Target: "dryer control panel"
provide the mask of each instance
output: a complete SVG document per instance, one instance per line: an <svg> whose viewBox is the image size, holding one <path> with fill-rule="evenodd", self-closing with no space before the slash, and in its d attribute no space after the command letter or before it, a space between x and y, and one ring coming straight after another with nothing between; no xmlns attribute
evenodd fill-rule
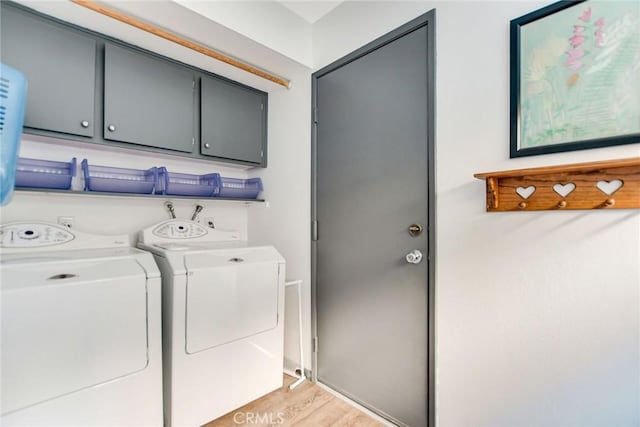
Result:
<svg viewBox="0 0 640 427"><path fill-rule="evenodd" d="M75 235L66 229L48 224L28 223L24 223L11 226L0 227L0 247L7 248L20 248L18 247L29 248L63 244L71 241L75 239Z"/></svg>
<svg viewBox="0 0 640 427"><path fill-rule="evenodd" d="M149 246L170 247L174 250L183 250L187 248L184 244L196 244L220 242L229 242L240 241L240 233L235 230L227 230L208 228L194 221L189 220L171 219L154 225L139 232L139 243ZM167 244L173 245L175 246L167 246Z"/></svg>
<svg viewBox="0 0 640 427"><path fill-rule="evenodd" d="M29 222L16 222L0 225L0 254L27 253L38 251L62 251L130 247L130 239L128 235L103 235L84 232L76 229L70 230L62 225L46 222L31 221Z"/></svg>
<svg viewBox="0 0 640 427"><path fill-rule="evenodd" d="M177 220L161 224L153 230L153 234L159 237L171 239L187 239L200 237L207 234L207 230L199 224L189 221L181 221Z"/></svg>

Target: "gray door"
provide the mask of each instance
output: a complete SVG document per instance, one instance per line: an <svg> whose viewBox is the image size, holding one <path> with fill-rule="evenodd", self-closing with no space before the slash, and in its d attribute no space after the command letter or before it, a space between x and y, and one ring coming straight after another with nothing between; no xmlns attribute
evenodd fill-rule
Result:
<svg viewBox="0 0 640 427"><path fill-rule="evenodd" d="M428 418L429 314L428 269L427 253L429 245L428 227L429 157L427 27L423 25L397 38L388 37L382 45L325 72L316 72L315 97L317 112L315 166L315 217L317 221L317 240L315 244L315 293L317 345L317 376L319 381L350 397L398 424L425 426ZM422 252L425 258L418 264L409 263L404 256L415 250ZM422 226L425 231L414 237L408 232L412 224Z"/></svg>
<svg viewBox="0 0 640 427"><path fill-rule="evenodd" d="M105 48L104 107L104 139L192 153L194 144L195 92L195 82L192 70L177 66L139 52L107 44Z"/></svg>
<svg viewBox="0 0 640 427"><path fill-rule="evenodd" d="M252 90L224 80L203 77L201 81L201 153L205 155L257 163L261 163L263 156L263 145L266 140L266 94Z"/></svg>
<svg viewBox="0 0 640 427"><path fill-rule="evenodd" d="M1 35L0 60L24 73L28 82L25 127L90 137L94 135L94 113L96 53L96 41L79 33L71 31L60 26L32 16L3 4L1 12Z"/></svg>

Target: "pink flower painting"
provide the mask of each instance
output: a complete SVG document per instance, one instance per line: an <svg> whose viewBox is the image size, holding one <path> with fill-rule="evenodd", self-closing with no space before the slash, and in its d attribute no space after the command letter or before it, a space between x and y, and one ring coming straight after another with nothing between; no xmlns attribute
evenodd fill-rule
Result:
<svg viewBox="0 0 640 427"><path fill-rule="evenodd" d="M576 84L580 77L579 71L583 68L584 64L582 58L590 52L586 43L591 43L597 48L602 48L605 44L605 35L604 30L605 20L601 17L591 24L592 11L591 6L583 11L578 20L583 22L573 25L573 34L568 39L570 47L566 52L567 57L564 64L571 73L567 81L567 86L572 86ZM588 40L591 36L593 33L593 40ZM588 32L584 31L588 29Z"/></svg>
<svg viewBox="0 0 640 427"><path fill-rule="evenodd" d="M519 85L511 87L512 152L533 149L528 153L556 152L561 145L583 142L587 145L600 141L607 145L611 140L616 144L623 139L632 143L638 142L640 129L640 0L584 1L560 1L511 22L511 41L518 49L511 62L511 75Z"/></svg>
<svg viewBox="0 0 640 427"><path fill-rule="evenodd" d="M591 17L592 10L591 7L590 7L586 9L578 19L584 22L586 22L590 21Z"/></svg>
<svg viewBox="0 0 640 427"><path fill-rule="evenodd" d="M577 47L585 41L585 37L582 35L574 35L569 39L572 46L575 48Z"/></svg>
<svg viewBox="0 0 640 427"><path fill-rule="evenodd" d="M605 44L605 37L603 29L604 25L604 18L600 18L594 22L594 27L595 25L596 29L594 33L595 37L595 46L598 47L603 47Z"/></svg>

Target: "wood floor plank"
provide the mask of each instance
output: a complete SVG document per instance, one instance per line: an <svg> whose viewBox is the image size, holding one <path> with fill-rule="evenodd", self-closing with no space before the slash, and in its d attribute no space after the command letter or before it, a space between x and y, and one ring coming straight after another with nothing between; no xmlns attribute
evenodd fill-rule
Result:
<svg viewBox="0 0 640 427"><path fill-rule="evenodd" d="M382 426L367 415L313 383L306 381L292 391L287 387L297 379L285 374L283 387L207 424L203 427L226 427L266 425L288 427L330 427L334 426L351 427L377 427Z"/></svg>
<svg viewBox="0 0 640 427"><path fill-rule="evenodd" d="M384 427L384 425L373 419L366 414L353 407L343 417L336 421L333 425L335 427Z"/></svg>
<svg viewBox="0 0 640 427"><path fill-rule="evenodd" d="M338 398L331 396L331 398L327 403L317 410L311 412L303 418L299 419L300 420L289 425L293 426L301 427L312 426L332 426L348 412L352 407ZM328 394L326 391L322 390L323 393Z"/></svg>
<svg viewBox="0 0 640 427"><path fill-rule="evenodd" d="M320 388L310 383L311 387L299 390L297 388L289 392L289 396L284 405L279 407L269 407L268 411L281 415L284 422L280 425L287 426L293 425L298 421L319 410L327 403L334 399L334 397Z"/></svg>
<svg viewBox="0 0 640 427"><path fill-rule="evenodd" d="M289 391L288 386L296 379L285 374L284 379L284 385L279 389L253 401L240 408L206 424L202 427L221 427L243 425L249 425L246 421L246 414L260 414L265 412L268 408L282 406L287 397ZM311 387L314 385L308 382L299 386L296 390ZM240 416L235 414L241 413Z"/></svg>

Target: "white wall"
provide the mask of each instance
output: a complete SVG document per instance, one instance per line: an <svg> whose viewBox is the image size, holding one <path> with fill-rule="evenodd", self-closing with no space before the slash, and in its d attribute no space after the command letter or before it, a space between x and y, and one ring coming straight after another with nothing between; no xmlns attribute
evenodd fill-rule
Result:
<svg viewBox="0 0 640 427"><path fill-rule="evenodd" d="M310 150L311 87L310 70L304 67L292 67L290 74L298 83L293 86L291 90L270 93L269 104L269 166L265 169L251 171L256 176L261 176L266 186L264 195L270 207L264 209L252 209L249 216L249 234L251 243L260 244L273 244L283 255L287 262L287 280L302 280L305 366L311 368L310 309ZM297 329L297 295L294 288L287 291L286 307L285 350L285 366L290 370L298 366L299 355Z"/></svg>
<svg viewBox="0 0 640 427"><path fill-rule="evenodd" d="M508 21L544 4L540 2L346 2L313 26L313 63L317 69L436 6L437 10L437 295L437 384L438 426L537 426L640 425L640 268L640 216L636 210L485 214L483 182L473 179L474 172L638 156L640 149L635 145L508 160ZM293 89L289 91L112 21L68 2L32 2L33 7L242 82L269 92L269 169L246 172L263 177L270 206L254 205L247 207L208 201L205 212L212 212L219 226L245 227L252 243L274 243L287 259L288 278L305 280L305 342L309 356L309 276L310 70L275 52L171 2L116 2L120 8L293 80ZM77 227L97 227L105 232L132 231L166 217L160 200L18 195L2 212L2 221L22 218L49 219L75 212ZM109 165L132 160L131 166L165 164L186 172L207 172L210 164L157 156L123 157L123 152L98 150L84 144L43 142L29 136L23 148L30 155L46 154L61 160L76 152ZM291 328L295 315L288 310L286 357L291 360L297 358L296 341ZM189 212L194 201L176 202L179 212ZM228 174L245 172L231 167ZM224 166L211 164L218 171Z"/></svg>
<svg viewBox="0 0 640 427"><path fill-rule="evenodd" d="M170 217L163 205L166 200L172 200L178 217L190 217L196 204L201 204L204 208L198 220L213 218L215 227L237 229L246 239L249 204L215 201L204 199L181 199L169 196L165 198L123 197L108 197L86 194L74 195L15 192L10 204L2 207L0 214L0 222L37 220L56 222L59 216L73 216L76 229L103 234L129 234L132 242L136 243L136 232ZM242 178L247 176L246 170L236 167L230 167L223 164L145 152L137 152L132 150L97 147L90 144L46 138L24 134L21 144L20 157L47 159L57 161L70 161L72 157L77 157L78 165L78 173L72 182L72 187L77 190L83 189L82 174L80 170L80 162L86 157L91 165L145 169L155 166L166 166L169 171L201 174L214 172L218 172L225 176Z"/></svg>
<svg viewBox="0 0 640 427"><path fill-rule="evenodd" d="M346 2L314 25L314 65L319 68L430 9L436 7L437 57L437 190L437 302L437 415L439 427L486 426L640 426L640 212L636 210L496 213L485 213L484 182L473 179L473 173L498 170L640 156L639 144L509 160L509 31L509 21L549 2Z"/></svg>
<svg viewBox="0 0 640 427"><path fill-rule="evenodd" d="M268 141L268 168L248 170L248 176L259 176L263 179L267 204L250 206L248 213L248 236L251 244L272 244L281 252L287 261L287 278L303 280L304 352L307 367L311 367L310 302L310 237L309 233L310 213L310 107L311 99L310 78L311 70L302 64L311 63L311 26L281 5L258 1L236 2L178 2L183 8L171 2L113 2L113 6L128 13L143 17L210 46L289 79L292 84L289 90L218 64L157 39L138 34L135 39L136 44L171 56L269 92ZM288 369L294 369L299 359L297 321L297 296L293 288L286 292L285 365ZM74 17L69 11L67 16Z"/></svg>
<svg viewBox="0 0 640 427"><path fill-rule="evenodd" d="M302 279L305 302L305 342L308 368L310 364L310 307L309 176L310 148L310 69L282 54L225 26L232 17L226 8L220 15L210 14L210 20L171 1L112 2L109 6L138 17L291 80L293 89L287 89L123 24L66 1L43 1L23 0L27 6L66 21L119 39L249 85L269 93L268 140L268 169L248 169L225 164L101 146L25 135L20 155L54 160L67 161L73 156L101 165L141 168L162 165L176 172L199 173L219 172L230 177L262 176L265 187L264 196L269 203L247 205L231 202L173 199L178 215L190 216L196 203L200 202L205 208L200 218L214 217L216 227L237 229L254 244L273 244L286 257L288 278ZM56 221L58 216L74 216L77 229L93 229L103 233L128 233L132 238L139 229L168 218L163 205L164 199L94 197L85 194L76 196L40 195L16 193L12 202L0 210L0 221L31 220ZM285 357L289 368L295 367L298 359L297 304L295 292L287 291L287 300ZM310 44L305 51L310 57ZM290 14L283 6L275 5Z"/></svg>
<svg viewBox="0 0 640 427"><path fill-rule="evenodd" d="M177 3L226 27L237 32L306 66L312 66L311 36L312 28L309 23L278 2L264 1L210 1L172 0Z"/></svg>

